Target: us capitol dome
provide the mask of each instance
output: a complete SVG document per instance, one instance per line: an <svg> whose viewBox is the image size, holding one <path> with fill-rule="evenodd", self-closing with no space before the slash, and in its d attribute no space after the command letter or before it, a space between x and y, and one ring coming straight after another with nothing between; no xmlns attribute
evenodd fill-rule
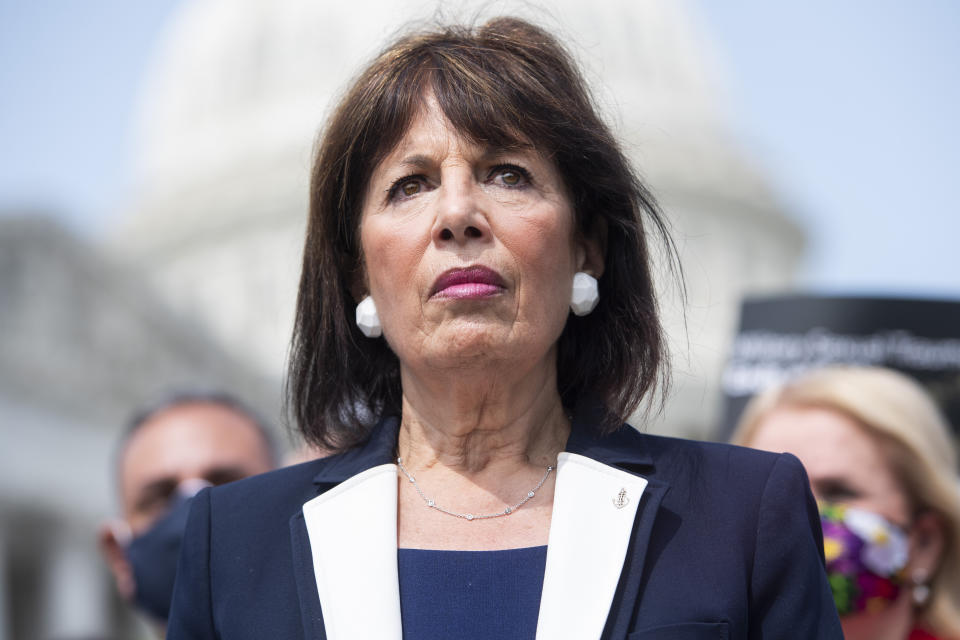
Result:
<svg viewBox="0 0 960 640"><path fill-rule="evenodd" d="M353 73L405 26L505 13L529 18L555 32L580 60L608 118L673 223L687 281L688 302L685 312L678 293L664 278L663 309L673 344L675 387L666 414L648 429L688 436L707 436L719 409L719 372L734 330L738 302L743 294L782 289L790 285L804 239L767 189L764 179L740 153L725 128L722 72L688 5L674 0L554 1L543 10L525 3L446 3L441 6L417 0L355 0L349 3L308 0L193 0L183 4L163 36L141 94L137 125L137 189L130 215L108 242L113 249L153 281L169 305L201 322L228 352L280 382L291 329L305 224L311 151L319 128Z"/></svg>

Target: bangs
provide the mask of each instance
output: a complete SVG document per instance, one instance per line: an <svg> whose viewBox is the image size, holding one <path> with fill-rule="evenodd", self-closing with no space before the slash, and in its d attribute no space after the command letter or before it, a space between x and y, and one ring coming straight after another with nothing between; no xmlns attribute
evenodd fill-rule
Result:
<svg viewBox="0 0 960 640"><path fill-rule="evenodd" d="M534 148L548 158L557 150L550 140L557 132L554 126L564 120L546 86L531 73L535 69L519 64L515 53L486 47L466 47L456 41L439 41L425 46L414 41L406 52L387 61L385 79L378 89L371 112L381 117L371 119L364 139L375 145L366 156L372 160L371 166L363 168L368 177L377 164L392 151L405 134L414 118L425 108L428 97L433 96L439 108L455 130L466 139L481 147L503 150Z"/></svg>
<svg viewBox="0 0 960 640"><path fill-rule="evenodd" d="M463 69L462 60L451 59L437 55L439 63L428 71L430 87L441 110L456 130L476 145L496 149L535 148L547 155L553 153L551 149L543 148L547 143L547 137L537 124L532 105L523 104L530 101L522 91L512 91L510 86L505 84L503 75L495 76L486 69L480 68Z"/></svg>

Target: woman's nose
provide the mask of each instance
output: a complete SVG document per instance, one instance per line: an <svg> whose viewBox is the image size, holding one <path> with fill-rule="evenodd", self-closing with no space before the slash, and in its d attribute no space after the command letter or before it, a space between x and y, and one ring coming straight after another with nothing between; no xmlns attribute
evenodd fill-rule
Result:
<svg viewBox="0 0 960 640"><path fill-rule="evenodd" d="M456 227L444 227L440 230L439 239L446 241L454 240L458 239L458 234L465 240L471 238L481 238L484 234L480 229L472 225L467 225L463 227L462 232L455 231Z"/></svg>
<svg viewBox="0 0 960 640"><path fill-rule="evenodd" d="M438 202L438 210L433 230L434 242L460 244L482 240L490 236L490 231L486 216L481 204L482 199L475 185L459 184L441 187L442 192Z"/></svg>

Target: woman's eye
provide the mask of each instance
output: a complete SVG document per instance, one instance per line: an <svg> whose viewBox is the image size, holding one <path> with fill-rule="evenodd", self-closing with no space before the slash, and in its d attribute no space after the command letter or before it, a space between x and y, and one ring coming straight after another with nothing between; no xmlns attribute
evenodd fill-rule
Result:
<svg viewBox="0 0 960 640"><path fill-rule="evenodd" d="M501 178L505 184L511 186L515 186L520 183L521 177L518 173L510 171L506 171L501 174Z"/></svg>
<svg viewBox="0 0 960 640"><path fill-rule="evenodd" d="M824 499L833 502L841 502L858 499L861 495L861 493L846 483L838 481L823 481L816 484L817 493Z"/></svg>
<svg viewBox="0 0 960 640"><path fill-rule="evenodd" d="M507 187L519 187L525 185L529 180L529 176L526 171L518 167L508 166L494 167L491 178L494 180L499 180L501 184Z"/></svg>
<svg viewBox="0 0 960 640"><path fill-rule="evenodd" d="M390 187L387 192L389 200L400 199L416 196L424 190L424 179L418 176L406 176L395 181Z"/></svg>

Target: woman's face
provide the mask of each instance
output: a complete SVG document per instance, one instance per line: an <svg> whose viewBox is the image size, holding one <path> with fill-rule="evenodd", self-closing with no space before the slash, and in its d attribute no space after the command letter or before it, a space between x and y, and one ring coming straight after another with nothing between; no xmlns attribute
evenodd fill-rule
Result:
<svg viewBox="0 0 960 640"><path fill-rule="evenodd" d="M777 452L788 452L797 456L803 464L808 474L814 495L819 500L844 504L878 513L891 522L902 527L909 525L911 512L908 496L887 460L879 442L854 420L840 413L828 409L812 407L784 407L773 410L761 423L748 445L754 448Z"/></svg>
<svg viewBox="0 0 960 640"><path fill-rule="evenodd" d="M573 210L555 165L533 149L503 150L474 145L455 131L430 97L394 150L375 168L365 195L360 231L365 267L365 287L376 302L385 337L404 366L424 365L434 367L461 366L474 362L518 360L536 361L549 355L566 322L574 273L585 267L586 251L575 239Z"/></svg>
<svg viewBox="0 0 960 640"><path fill-rule="evenodd" d="M748 445L755 448L778 452L790 452L797 456L806 468L814 495L819 500L842 504L879 514L902 529L910 527L910 506L907 494L888 463L879 442L855 421L840 413L824 408L781 407L769 414L761 423ZM844 636L851 640L901 640L907 636L912 625L913 610L908 589L901 589L898 596L886 606L849 611L841 618ZM915 532L910 534L911 562L928 567L935 566L935 561L920 552ZM832 579L860 585L861 575L845 575L834 575ZM845 546L841 545L833 552L842 555ZM908 577L913 573L909 564L904 573ZM850 604L843 600L844 609Z"/></svg>
<svg viewBox="0 0 960 640"><path fill-rule="evenodd" d="M908 554L902 573L908 583L918 575L924 576L921 581L929 580L940 563L945 537L944 526L940 516L930 511L914 512L916 507L888 460L881 443L856 421L839 412L818 407L781 407L774 410L761 421L747 446L777 452L788 452L797 456L806 468L814 495L818 500L841 504L878 514L907 533ZM845 637L851 640L881 640L906 638L914 622L914 611L909 588L902 588L894 602L888 607L876 606L844 615L841 620ZM886 541L874 539L882 544Z"/></svg>

